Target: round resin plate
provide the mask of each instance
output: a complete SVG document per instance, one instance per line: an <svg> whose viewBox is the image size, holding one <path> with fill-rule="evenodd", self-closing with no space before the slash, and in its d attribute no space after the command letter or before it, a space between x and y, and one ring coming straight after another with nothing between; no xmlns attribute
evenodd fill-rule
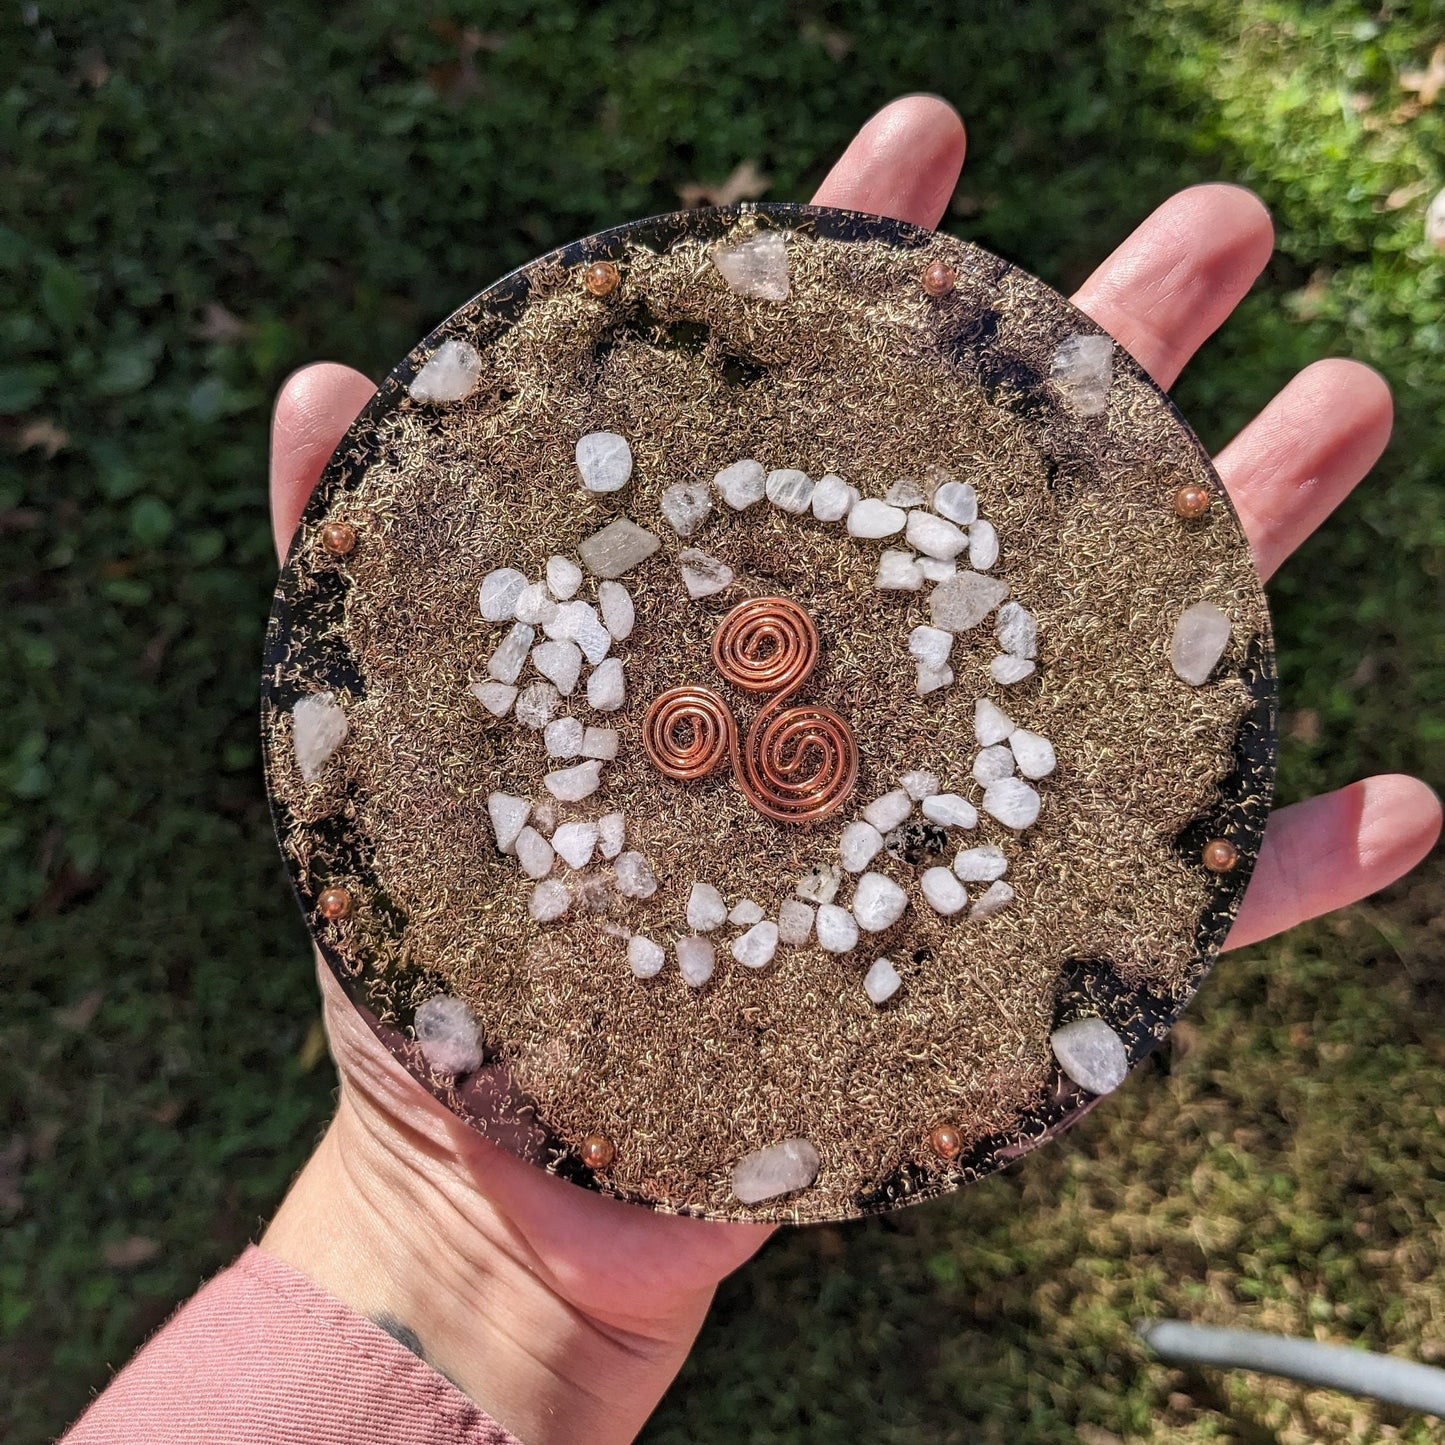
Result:
<svg viewBox="0 0 1445 1445"><path fill-rule="evenodd" d="M946 1191L996 1169L1076 1119L1163 1038L1219 950L1255 859L1273 786L1275 683L1267 608L1238 520L1194 435L1134 361L1041 282L965 242L854 213L779 204L682 213L617 228L540 258L460 308L395 369L337 450L308 506L280 580L267 641L263 726L274 823L322 955L393 1054L448 1107L493 1141L575 1184L660 1209L712 1217L809 1221L873 1213Z"/></svg>

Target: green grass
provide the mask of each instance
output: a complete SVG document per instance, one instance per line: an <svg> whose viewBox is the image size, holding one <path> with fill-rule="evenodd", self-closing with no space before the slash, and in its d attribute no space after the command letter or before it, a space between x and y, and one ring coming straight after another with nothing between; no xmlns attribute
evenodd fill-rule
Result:
<svg viewBox="0 0 1445 1445"><path fill-rule="evenodd" d="M1445 181L1445 98L1421 108L1398 76L1424 67L1441 30L1438 4L1246 3L749 4L501 4L437 14L388 4L249 7L139 0L126 7L11 7L0 22L0 98L10 162L0 240L0 553L7 623L0 635L0 1108L0 1378L19 1445L54 1434L180 1297L254 1235L327 1118L333 1081L317 1055L307 947L269 837L255 740L258 658L273 569L264 502L268 402L290 367L326 355L378 374L459 301L523 259L576 235L676 204L677 187L757 161L777 198L804 198L858 122L898 91L948 94L969 117L971 164L946 224L1067 288L1171 189L1207 177L1251 184L1273 208L1281 246L1267 276L1177 389L1184 411L1217 447L1297 368L1318 355L1353 354L1378 366L1397 388L1398 437L1378 472L1273 585L1286 699L1282 792L1287 799L1381 768L1441 777L1445 411L1445 261L1422 241L1423 207ZM1315 1332L1428 1359L1445 1351L1439 1251L1445 1112L1440 1026L1445 882L1438 864L1383 899L1222 965L1168 1051L1067 1141L973 1192L887 1220L786 1235L725 1289L695 1358L647 1432L650 1440L1129 1442L1427 1440L1422 1419L1241 1376L1182 1376L1146 1362L1129 1329L1140 1314ZM481 31L470 73L458 69L458 25ZM159 1247L139 1264L108 1263L135 1237Z"/></svg>

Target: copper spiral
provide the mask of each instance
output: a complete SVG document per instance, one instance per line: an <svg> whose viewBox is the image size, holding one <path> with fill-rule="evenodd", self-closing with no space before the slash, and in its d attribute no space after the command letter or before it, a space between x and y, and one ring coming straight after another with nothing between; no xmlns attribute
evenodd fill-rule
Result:
<svg viewBox="0 0 1445 1445"><path fill-rule="evenodd" d="M738 604L724 618L713 638L712 653L716 668L726 680L747 691L778 693L777 703L796 690L814 670L819 650L818 632L809 614L799 605L785 598L754 598Z"/></svg>
<svg viewBox="0 0 1445 1445"><path fill-rule="evenodd" d="M704 687L677 687L660 694L650 705L644 721L644 745L652 762L667 776L684 780L706 776L723 764L735 749L736 725L728 705L716 692Z"/></svg>

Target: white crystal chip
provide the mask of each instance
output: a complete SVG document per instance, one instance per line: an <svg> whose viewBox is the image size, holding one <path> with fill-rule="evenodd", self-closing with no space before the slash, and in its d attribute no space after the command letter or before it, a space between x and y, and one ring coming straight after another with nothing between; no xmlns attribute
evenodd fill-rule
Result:
<svg viewBox="0 0 1445 1445"><path fill-rule="evenodd" d="M928 556L950 562L970 544L970 537L951 522L920 509L909 514L905 534L909 545Z"/></svg>
<svg viewBox="0 0 1445 1445"><path fill-rule="evenodd" d="M514 708L514 718L520 725L536 730L543 729L551 719L560 702L559 690L550 682L539 682L529 685L520 692Z"/></svg>
<svg viewBox="0 0 1445 1445"><path fill-rule="evenodd" d="M1025 679L1034 673L1036 666L1034 662L1007 654L998 654L989 662L989 676L996 682L1004 686L1011 686Z"/></svg>
<svg viewBox="0 0 1445 1445"><path fill-rule="evenodd" d="M615 641L623 641L630 637L635 625L635 607L630 594L622 583L610 580L600 582L598 590L599 605L602 622Z"/></svg>
<svg viewBox="0 0 1445 1445"><path fill-rule="evenodd" d="M314 782L345 739L348 729L346 717L332 690L326 690L299 699L292 709L293 746L298 768L305 782Z"/></svg>
<svg viewBox="0 0 1445 1445"><path fill-rule="evenodd" d="M627 518L619 518L580 543L578 549L583 564L595 577L611 579L621 576L650 556L661 546L660 539Z"/></svg>
<svg viewBox="0 0 1445 1445"><path fill-rule="evenodd" d="M814 923L814 910L812 906L797 899L787 899L780 905L778 921L780 943L794 947L806 945L812 935Z"/></svg>
<svg viewBox="0 0 1445 1445"><path fill-rule="evenodd" d="M1100 1018L1079 1018L1055 1030L1050 1039L1053 1051L1064 1073L1081 1088L1098 1095L1109 1094L1123 1083L1128 1071L1128 1057L1123 1041L1115 1031Z"/></svg>
<svg viewBox="0 0 1445 1445"><path fill-rule="evenodd" d="M571 904L572 896L567 886L557 879L544 879L535 886L530 897L528 907L529 916L535 921L541 923L552 922L566 914Z"/></svg>
<svg viewBox="0 0 1445 1445"><path fill-rule="evenodd" d="M984 792L983 809L1005 826L1017 831L1029 828L1038 818L1041 800L1038 793L1033 787L1016 777L1008 776L989 783Z"/></svg>
<svg viewBox="0 0 1445 1445"><path fill-rule="evenodd" d="M817 1148L808 1140L799 1136L750 1152L737 1161L731 1172L731 1185L734 1196L741 1203L754 1204L803 1188L813 1183L822 1164Z"/></svg>
<svg viewBox="0 0 1445 1445"><path fill-rule="evenodd" d="M547 724L544 733L544 746L548 756L556 758L572 758L581 755L584 733L583 726L580 721L569 717L557 719Z"/></svg>
<svg viewBox="0 0 1445 1445"><path fill-rule="evenodd" d="M845 518L859 497L857 490L835 474L829 473L820 478L813 491L811 505L813 515L818 521L831 522Z"/></svg>
<svg viewBox="0 0 1445 1445"><path fill-rule="evenodd" d="M610 493L620 490L630 479L633 468L633 458L630 446L626 439L617 433L601 431L585 434L576 442L575 453L577 466L584 488L595 493Z"/></svg>
<svg viewBox="0 0 1445 1445"><path fill-rule="evenodd" d="M913 553L905 550L885 550L880 556L875 586L880 590L918 591L922 588L924 580L922 572Z"/></svg>
<svg viewBox="0 0 1445 1445"><path fill-rule="evenodd" d="M927 503L927 497L923 488L917 480L906 478L894 480L886 490L884 500L890 504L906 509L920 507Z"/></svg>
<svg viewBox="0 0 1445 1445"><path fill-rule="evenodd" d="M625 815L620 812L612 812L601 816L598 820L599 840L599 850L604 858L616 859L625 845Z"/></svg>
<svg viewBox="0 0 1445 1445"><path fill-rule="evenodd" d="M975 737L979 743L986 746L1005 741L1016 728L1011 718L987 698L978 698L975 703Z"/></svg>
<svg viewBox="0 0 1445 1445"><path fill-rule="evenodd" d="M1006 653L1022 659L1034 659L1037 654L1037 624L1033 615L1019 603L1010 600L1001 606L995 620L995 636L1000 646Z"/></svg>
<svg viewBox="0 0 1445 1445"><path fill-rule="evenodd" d="M848 952L856 946L859 934L858 924L853 915L845 909L832 903L826 903L819 906L816 917L816 927L819 946L826 951L839 954Z"/></svg>
<svg viewBox="0 0 1445 1445"><path fill-rule="evenodd" d="M677 535L684 537L692 535L703 523L712 509L712 497L706 484L684 482L675 484L664 490L659 500L660 509Z"/></svg>
<svg viewBox="0 0 1445 1445"><path fill-rule="evenodd" d="M515 686L494 681L472 683L470 690L493 716L500 717L504 716L510 711L519 691Z"/></svg>
<svg viewBox="0 0 1445 1445"><path fill-rule="evenodd" d="M563 824L556 829L551 841L556 852L570 868L578 869L585 867L591 860L599 835L598 825L591 821L574 821Z"/></svg>
<svg viewBox="0 0 1445 1445"><path fill-rule="evenodd" d="M926 819L941 826L971 829L977 825L978 815L976 807L958 794L948 793L929 796L922 800L921 811Z"/></svg>
<svg viewBox="0 0 1445 1445"><path fill-rule="evenodd" d="M407 387L410 396L418 402L451 402L463 399L474 391L481 373L481 358L476 348L465 341L448 340L438 347Z"/></svg>
<svg viewBox="0 0 1445 1445"><path fill-rule="evenodd" d="M625 699L625 681L622 661L617 658L608 658L592 671L587 684L587 697L589 705L598 711L609 712L619 710Z"/></svg>
<svg viewBox="0 0 1445 1445"><path fill-rule="evenodd" d="M890 879L879 873L867 872L859 878L854 894L852 913L860 928L870 933L883 931L898 921L906 910L908 901L905 891Z"/></svg>
<svg viewBox="0 0 1445 1445"><path fill-rule="evenodd" d="M861 873L883 848L883 835L870 822L859 820L848 825L843 831L839 845L840 862L848 873Z"/></svg>
<svg viewBox="0 0 1445 1445"><path fill-rule="evenodd" d="M533 643L535 632L532 627L522 623L514 623L490 657L487 664L487 671L492 678L510 685L517 681Z"/></svg>
<svg viewBox="0 0 1445 1445"><path fill-rule="evenodd" d="M760 969L770 963L775 955L779 939L779 929L776 923L764 920L757 923L733 941L731 948L732 956L743 966Z"/></svg>
<svg viewBox="0 0 1445 1445"><path fill-rule="evenodd" d="M713 974L715 963L715 952L713 944L708 940L697 937L685 937L677 941L676 948L680 969L686 982L694 988L701 987Z"/></svg>
<svg viewBox="0 0 1445 1445"><path fill-rule="evenodd" d="M865 974L863 982L864 990L871 1002L879 1006L893 996L901 986L902 981L895 967L887 957L880 957L869 968Z"/></svg>
<svg viewBox="0 0 1445 1445"><path fill-rule="evenodd" d="M922 697L951 685L955 679L953 669L947 665L935 668L920 663L916 670L916 684L918 695Z"/></svg>
<svg viewBox="0 0 1445 1445"><path fill-rule="evenodd" d="M711 249L710 258L730 289L739 295L775 301L786 300L789 294L789 270L786 237L781 231L765 231L740 242L718 244Z"/></svg>
<svg viewBox="0 0 1445 1445"><path fill-rule="evenodd" d="M1007 883L994 880L977 900L970 912L970 918L977 920L983 920L996 914L1013 901L1015 894L1013 888Z"/></svg>
<svg viewBox="0 0 1445 1445"><path fill-rule="evenodd" d="M591 760L571 767L547 773L543 780L547 790L561 802L581 801L596 791L600 783L601 761Z"/></svg>
<svg viewBox="0 0 1445 1445"><path fill-rule="evenodd" d="M899 781L901 785L913 801L920 802L939 791L939 779L935 773L923 770L914 770L901 775Z"/></svg>
<svg viewBox="0 0 1445 1445"><path fill-rule="evenodd" d="M899 787L883 795L863 810L863 817L881 833L887 833L904 822L912 811L913 801L905 789Z"/></svg>
<svg viewBox="0 0 1445 1445"><path fill-rule="evenodd" d="M532 811L532 804L527 800L501 792L493 792L488 795L487 802L488 811L498 849L505 854L512 854L517 837Z"/></svg>
<svg viewBox="0 0 1445 1445"><path fill-rule="evenodd" d="M427 1064L435 1073L458 1075L472 1072L481 1066L483 1055L477 1021L462 1001L447 995L436 995L423 1002L416 1011L414 1023L415 1034Z"/></svg>
<svg viewBox="0 0 1445 1445"><path fill-rule="evenodd" d="M999 554L999 538L994 525L984 520L978 520L972 524L969 531L968 546L969 563L971 567L980 572L989 570L997 561Z"/></svg>
<svg viewBox="0 0 1445 1445"><path fill-rule="evenodd" d="M1032 780L1038 780L1051 774L1056 766L1056 755L1052 743L1041 735L1022 728L1015 730L1008 740L1022 776Z"/></svg>
<svg viewBox="0 0 1445 1445"><path fill-rule="evenodd" d="M929 603L932 623L935 627L956 633L971 629L984 620L1008 595L1008 584L969 570L936 585L930 596Z"/></svg>
<svg viewBox="0 0 1445 1445"><path fill-rule="evenodd" d="M576 642L570 641L548 641L537 645L532 652L532 663L539 673L554 684L562 695L570 695L577 684L582 664L582 654Z"/></svg>
<svg viewBox="0 0 1445 1445"><path fill-rule="evenodd" d="M688 548L679 553L678 560L682 580L689 597L695 600L721 592L733 583L735 575L731 567L719 559L696 548Z"/></svg>
<svg viewBox="0 0 1445 1445"><path fill-rule="evenodd" d="M755 901L748 899L742 899L729 911L727 920L731 925L747 927L761 921L764 916L763 910Z"/></svg>
<svg viewBox="0 0 1445 1445"><path fill-rule="evenodd" d="M514 601L514 615L518 622L535 625L547 624L557 616L558 606L548 587L539 581L525 586Z"/></svg>
<svg viewBox="0 0 1445 1445"><path fill-rule="evenodd" d="M618 754L620 738L617 730L610 728L586 727L583 733L581 751L584 757L605 760L613 760Z"/></svg>
<svg viewBox="0 0 1445 1445"><path fill-rule="evenodd" d="M514 852L524 872L532 879L543 879L551 872L554 860L554 848L534 827L526 826L520 832L514 844Z"/></svg>
<svg viewBox="0 0 1445 1445"><path fill-rule="evenodd" d="M950 868L938 866L925 870L920 879L920 888L925 900L936 914L947 917L955 915L968 904L968 892Z"/></svg>
<svg viewBox="0 0 1445 1445"><path fill-rule="evenodd" d="M800 515L809 511L814 490L814 483L807 473L796 469L777 469L768 473L765 483L765 493L769 501L786 513Z"/></svg>
<svg viewBox="0 0 1445 1445"><path fill-rule="evenodd" d="M759 462L745 458L717 472L713 480L713 485L724 502L735 510L743 510L761 500L765 493L767 473Z"/></svg>
<svg viewBox="0 0 1445 1445"><path fill-rule="evenodd" d="M641 935L634 935L628 942L628 959L632 972L639 980L656 976L663 967L665 956L663 948L652 940Z"/></svg>
<svg viewBox="0 0 1445 1445"><path fill-rule="evenodd" d="M985 787L996 780L1011 775L1015 770L1015 759L1010 747L998 744L983 748L976 757L972 771L973 779L980 785Z"/></svg>
<svg viewBox="0 0 1445 1445"><path fill-rule="evenodd" d="M1231 624L1228 614L1213 603L1201 601L1186 609L1175 626L1171 643L1170 660L1175 673L1188 684L1198 687L1206 681L1226 649L1230 640Z"/></svg>
<svg viewBox="0 0 1445 1445"><path fill-rule="evenodd" d="M548 557L546 565L546 582L554 597L562 601L571 599L580 587L583 577L580 567L568 558L556 554Z"/></svg>
<svg viewBox="0 0 1445 1445"><path fill-rule="evenodd" d="M868 539L876 539L893 535L903 529L907 515L905 511L878 499L859 500L850 510L847 517L847 530L851 536Z"/></svg>
<svg viewBox="0 0 1445 1445"><path fill-rule="evenodd" d="M722 896L715 886L699 881L693 883L686 908L686 918L689 927L700 933L709 932L718 927L726 920L728 909Z"/></svg>
<svg viewBox="0 0 1445 1445"><path fill-rule="evenodd" d="M1051 379L1063 394L1066 400L1081 416L1103 415L1107 410L1109 389L1112 379L1114 340L1109 336L1077 334L1067 338L1057 347L1052 361Z"/></svg>
<svg viewBox="0 0 1445 1445"><path fill-rule="evenodd" d="M483 579L479 589L479 602L481 615L486 620L496 622L510 620L514 615L515 604L518 597L528 584L525 575L514 568L505 567L491 570Z"/></svg>
<svg viewBox="0 0 1445 1445"><path fill-rule="evenodd" d="M941 516L956 524L969 525L977 519L978 507L976 490L970 484L948 481L938 486L933 498L933 508Z"/></svg>
<svg viewBox="0 0 1445 1445"><path fill-rule="evenodd" d="M983 845L962 850L957 856L953 866L955 874L963 881L978 882L991 882L1002 877L1007 871L1008 861L1001 849L992 845Z"/></svg>
<svg viewBox="0 0 1445 1445"><path fill-rule="evenodd" d="M909 633L908 650L921 666L936 670L946 667L955 639L953 633L927 625L918 625Z"/></svg>
<svg viewBox="0 0 1445 1445"><path fill-rule="evenodd" d="M796 885L796 892L799 898L818 904L831 903L836 896L842 877L842 871L837 865L827 867L817 866L805 873Z"/></svg>
<svg viewBox="0 0 1445 1445"><path fill-rule="evenodd" d="M616 886L619 893L626 897L637 899L647 899L657 892L658 883L645 857L636 851L627 851L617 857L614 866Z"/></svg>

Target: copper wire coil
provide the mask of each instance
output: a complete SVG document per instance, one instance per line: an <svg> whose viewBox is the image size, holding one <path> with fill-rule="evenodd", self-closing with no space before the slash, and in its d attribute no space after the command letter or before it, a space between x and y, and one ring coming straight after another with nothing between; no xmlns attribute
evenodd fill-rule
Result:
<svg viewBox="0 0 1445 1445"><path fill-rule="evenodd" d="M811 704L774 710L775 703L759 715L748 732L741 759L734 760L740 786L758 811L778 821L797 823L817 820L835 811L850 794L856 782L859 763L858 748L850 725L834 711Z"/></svg>
<svg viewBox="0 0 1445 1445"><path fill-rule="evenodd" d="M778 693L777 702L798 689L813 671L819 652L818 633L810 615L800 606L786 598L768 597L744 600L726 615L714 636L711 650L716 668L723 678L745 691Z"/></svg>
<svg viewBox="0 0 1445 1445"><path fill-rule="evenodd" d="M700 778L713 772L736 753L736 724L725 700L711 689L694 685L670 689L654 699L644 719L643 740L649 758L665 775L682 780Z"/></svg>

